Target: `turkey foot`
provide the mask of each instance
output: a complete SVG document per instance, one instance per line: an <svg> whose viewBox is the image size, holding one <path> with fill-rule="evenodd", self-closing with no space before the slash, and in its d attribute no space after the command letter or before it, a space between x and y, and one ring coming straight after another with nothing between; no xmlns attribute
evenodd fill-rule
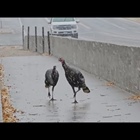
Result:
<svg viewBox="0 0 140 140"><path fill-rule="evenodd" d="M56 99L52 98L51 97L50 101L56 101Z"/></svg>
<svg viewBox="0 0 140 140"><path fill-rule="evenodd" d="M71 103L76 103L74 104L78 103L76 100L73 102Z"/></svg>

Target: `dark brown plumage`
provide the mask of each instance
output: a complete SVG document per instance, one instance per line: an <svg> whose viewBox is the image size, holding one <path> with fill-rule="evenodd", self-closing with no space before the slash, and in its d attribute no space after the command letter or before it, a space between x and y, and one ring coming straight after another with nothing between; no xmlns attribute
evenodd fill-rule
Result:
<svg viewBox="0 0 140 140"><path fill-rule="evenodd" d="M76 99L76 94L79 90L80 91L81 87L83 90L83 92L88 93L90 92L89 88L87 87L85 83L85 79L82 73L78 70L70 67L66 64L64 59L63 58L59 58L59 60L62 64L62 66L64 69L66 78L68 82L71 86L73 90L74 94L74 99L75 97L74 103L78 103ZM79 88L78 89L77 91L75 91L75 87Z"/></svg>
<svg viewBox="0 0 140 140"><path fill-rule="evenodd" d="M51 99L52 101L56 99L53 98L54 87L55 87L57 83L59 78L59 74L57 70L56 71L56 66L53 66L53 69L48 69L45 74L45 87L48 88L48 93L49 99L51 95L50 92L50 88L52 85L52 98Z"/></svg>

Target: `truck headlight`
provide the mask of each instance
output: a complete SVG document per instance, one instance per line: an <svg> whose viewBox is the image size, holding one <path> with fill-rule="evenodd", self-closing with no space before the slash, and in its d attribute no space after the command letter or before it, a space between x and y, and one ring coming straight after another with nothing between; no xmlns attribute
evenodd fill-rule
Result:
<svg viewBox="0 0 140 140"><path fill-rule="evenodd" d="M71 25L72 29L76 29L78 27L75 25Z"/></svg>
<svg viewBox="0 0 140 140"><path fill-rule="evenodd" d="M56 29L59 27L56 25L55 25L51 28Z"/></svg>

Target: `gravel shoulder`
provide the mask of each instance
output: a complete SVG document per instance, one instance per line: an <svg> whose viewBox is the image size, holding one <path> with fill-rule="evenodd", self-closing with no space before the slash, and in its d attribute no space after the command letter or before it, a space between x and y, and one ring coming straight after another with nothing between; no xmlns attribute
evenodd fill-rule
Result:
<svg viewBox="0 0 140 140"><path fill-rule="evenodd" d="M0 46L0 59L1 57L5 57L20 56L25 56L36 55L40 55L40 54L35 52L31 52L27 50L23 50L22 46Z"/></svg>

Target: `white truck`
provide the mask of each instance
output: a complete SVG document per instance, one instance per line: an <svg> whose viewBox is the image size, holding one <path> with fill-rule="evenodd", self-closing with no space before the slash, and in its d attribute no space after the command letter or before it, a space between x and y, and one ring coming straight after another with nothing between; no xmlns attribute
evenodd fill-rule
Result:
<svg viewBox="0 0 140 140"><path fill-rule="evenodd" d="M61 18L55 17L57 18L50 18L50 20L48 20L48 24L50 24L50 33L51 35L64 36L70 36L76 38L78 38L78 27L77 23L79 23L79 20L75 18Z"/></svg>

